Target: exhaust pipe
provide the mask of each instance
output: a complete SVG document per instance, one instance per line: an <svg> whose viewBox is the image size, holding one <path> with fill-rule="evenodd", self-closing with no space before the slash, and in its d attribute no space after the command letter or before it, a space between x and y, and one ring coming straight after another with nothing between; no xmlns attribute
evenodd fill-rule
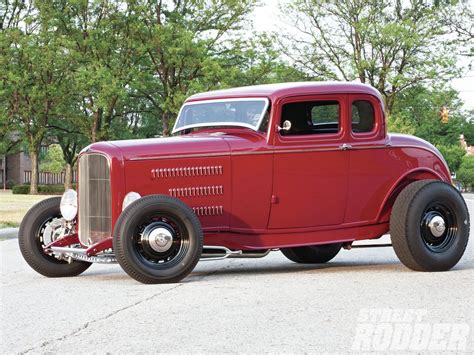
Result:
<svg viewBox="0 0 474 355"><path fill-rule="evenodd" d="M264 257L270 253L271 249L265 250L232 250L222 246L204 246L200 261L204 261L221 260L228 258L260 258Z"/></svg>

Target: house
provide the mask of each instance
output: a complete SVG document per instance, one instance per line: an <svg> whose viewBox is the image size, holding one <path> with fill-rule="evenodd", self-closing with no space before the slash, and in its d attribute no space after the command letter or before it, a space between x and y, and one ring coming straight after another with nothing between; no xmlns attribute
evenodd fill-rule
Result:
<svg viewBox="0 0 474 355"><path fill-rule="evenodd" d="M474 146L468 146L467 141L466 143L465 138L463 134L461 134L460 139L460 143L462 147L466 150L466 154L469 155L474 155Z"/></svg>
<svg viewBox="0 0 474 355"><path fill-rule="evenodd" d="M0 183L2 188L10 188L14 185L23 184L29 184L31 181L31 160L27 152L22 151L17 153L4 155L0 155ZM39 184L45 185L64 184L65 172L58 173L44 172L39 172ZM76 174L74 171L73 176L73 182L76 182Z"/></svg>

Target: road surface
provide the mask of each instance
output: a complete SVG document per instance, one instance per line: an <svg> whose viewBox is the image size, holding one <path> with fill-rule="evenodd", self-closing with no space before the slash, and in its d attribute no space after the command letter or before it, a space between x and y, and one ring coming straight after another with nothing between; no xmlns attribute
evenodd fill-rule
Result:
<svg viewBox="0 0 474 355"><path fill-rule="evenodd" d="M289 261L279 252L273 252L264 259L237 259L199 263L195 271L181 283L168 285L142 285L131 279L116 265L94 265L80 277L61 279L48 279L37 274L29 268L20 255L15 238L0 242L1 270L1 353L52 353L205 352L312 352L387 351L400 349L404 352L418 352L437 350L471 353L473 349L474 248L472 239L462 260L452 271L441 273L422 273L410 271L400 264L391 248L343 250L331 263L320 266L299 265ZM394 329L408 329L405 344L396 341ZM474 195L466 195L471 217L474 213Z"/></svg>

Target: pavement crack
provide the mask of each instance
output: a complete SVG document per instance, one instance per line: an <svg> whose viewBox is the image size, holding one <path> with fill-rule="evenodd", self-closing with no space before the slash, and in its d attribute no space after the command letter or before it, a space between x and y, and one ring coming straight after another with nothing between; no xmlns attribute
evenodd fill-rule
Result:
<svg viewBox="0 0 474 355"><path fill-rule="evenodd" d="M60 337L43 342L39 346L35 346L24 351L18 352L21 354L26 354L30 352L38 351L43 348L53 343L62 341L67 339L88 328L89 326L101 321L105 320L119 313L127 310L149 301L168 292L172 291L178 288L187 284L188 283L181 283L168 289L163 290L148 297L140 300L127 306L117 309L109 313L104 316L97 318L85 323L71 332ZM198 277L196 281L199 281L204 278L214 274L222 270L228 269L231 265L227 265L209 272L203 274Z"/></svg>
<svg viewBox="0 0 474 355"><path fill-rule="evenodd" d="M186 285L182 283L175 286L165 290L161 291L141 300L121 308L117 309L110 313L106 315L90 321L84 324L71 332L60 337L43 342L40 346L33 347L19 353L24 354L31 352L37 351L55 342L62 341L86 329L91 325L96 323L107 319L121 312L125 311L129 309L137 306L143 303L151 300L170 291L172 291L184 285Z"/></svg>

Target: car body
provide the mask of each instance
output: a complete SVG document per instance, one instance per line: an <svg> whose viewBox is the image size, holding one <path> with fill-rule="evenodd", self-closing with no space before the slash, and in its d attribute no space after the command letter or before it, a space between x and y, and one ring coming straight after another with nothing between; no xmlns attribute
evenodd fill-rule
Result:
<svg viewBox="0 0 474 355"><path fill-rule="evenodd" d="M204 249L223 250L224 257L254 251L334 244L350 247L354 241L378 238L389 232L392 209L399 194L409 185L418 181L436 181L451 184L450 172L440 152L430 143L412 136L387 133L383 102L379 92L366 84L311 82L263 85L202 93L188 97L179 115L173 137L95 143L82 150L79 159L78 202L77 226L73 230L71 242L84 251L81 261L99 261L102 254L113 255L114 229L126 207L123 200L130 197L131 201L152 195L168 196L187 205L198 218L202 229ZM71 246L59 238L48 247L62 248ZM199 121L210 112L216 116L209 122ZM245 117L237 124L226 117ZM243 113L239 111L243 106L247 111Z"/></svg>

